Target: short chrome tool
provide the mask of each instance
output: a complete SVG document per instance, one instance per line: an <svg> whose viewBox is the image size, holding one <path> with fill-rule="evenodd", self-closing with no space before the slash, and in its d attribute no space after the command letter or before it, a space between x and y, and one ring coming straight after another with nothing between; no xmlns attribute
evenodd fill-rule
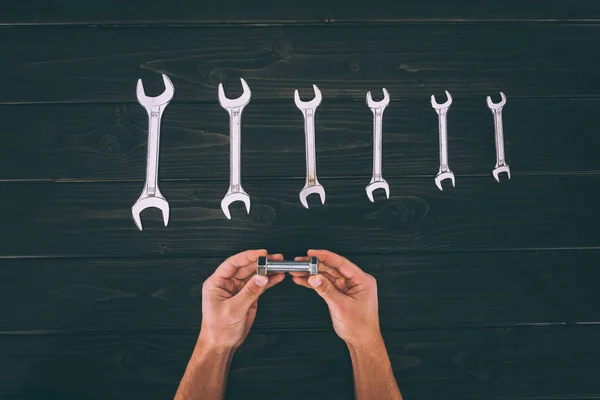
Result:
<svg viewBox="0 0 600 400"><path fill-rule="evenodd" d="M244 79L240 78L243 89L243 94L236 99L228 99L224 93L223 85L219 83L218 90L218 94L220 105L229 112L230 120L230 183L229 188L225 196L221 202L221 207L226 217L231 220L229 206L230 204L237 201L242 201L245 205L248 215L250 212L250 197L244 190L241 184L241 121L242 113L245 107L249 103L251 96L251 92L249 87Z"/></svg>
<svg viewBox="0 0 600 400"><path fill-rule="evenodd" d="M437 103L434 95L431 95L431 104L438 114L439 130L439 149L440 163L439 170L435 178L435 183L439 190L443 191L441 182L446 179L451 179L452 185L455 188L455 177L453 173L449 168L448 162L447 135L447 114L452 102L452 98L449 92L445 91L448 100L442 104Z"/></svg>
<svg viewBox="0 0 600 400"><path fill-rule="evenodd" d="M326 197L324 188L319 182L317 178L316 169L315 129L315 112L322 100L321 92L317 86L313 85L315 95L314 99L308 102L304 102L300 100L298 89L294 91L294 97L295 103L298 108L303 113L304 117L306 161L306 180L304 188L300 192L299 196L302 204L305 208L309 208L307 197L312 194L318 194L323 205Z"/></svg>
<svg viewBox="0 0 600 400"><path fill-rule="evenodd" d="M309 262L275 261L268 260L266 257L259 257L257 261L257 275L266 275L270 273L293 272L308 272L313 275L318 273L318 257L311 257Z"/></svg>
<svg viewBox="0 0 600 400"><path fill-rule="evenodd" d="M165 87L165 91L160 95L156 97L150 97L146 96L141 78L138 81L136 90L138 102L146 109L149 119L147 154L146 180L141 194L136 202L132 207L132 215L136 225L141 232L142 229L140 214L145 208L157 208L162 211L164 226L168 225L170 208L168 203L161 193L158 186L158 174L160 139L160 128L162 115L165 109L174 96L174 87L171 81L167 75L162 74Z"/></svg>
<svg viewBox="0 0 600 400"><path fill-rule="evenodd" d="M389 186L385 179L382 176L382 121L383 113L390 101L389 92L383 87L384 99L378 102L373 101L370 90L366 96L366 101L373 114L373 165L372 178L369 184L366 188L366 192L368 197L371 202L374 202L373 192L378 189L384 189L387 197L389 200Z"/></svg>
<svg viewBox="0 0 600 400"><path fill-rule="evenodd" d="M503 108L506 103L506 97L503 92L500 92L501 100L499 103L493 103L490 96L487 96L487 104L492 113L494 118L495 132L496 158L496 164L493 171L493 175L496 181L500 183L499 174L505 172L509 180L511 178L509 165L507 164L505 159L504 142L503 132L502 111Z"/></svg>

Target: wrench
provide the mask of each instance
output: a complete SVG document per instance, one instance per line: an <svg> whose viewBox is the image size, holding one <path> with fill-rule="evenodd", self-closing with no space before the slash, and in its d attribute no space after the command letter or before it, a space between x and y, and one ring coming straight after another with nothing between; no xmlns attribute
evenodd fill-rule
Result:
<svg viewBox="0 0 600 400"><path fill-rule="evenodd" d="M223 85L220 83L218 87L219 104L228 111L230 118L230 183L229 188L225 196L221 202L221 208L227 218L231 219L229 208L230 204L237 201L242 201L245 205L248 215L250 212L250 197L244 190L241 184L241 119L242 113L245 107L249 102L251 97L251 92L249 87L244 79L240 78L243 89L243 94L236 99L228 99L224 93Z"/></svg>
<svg viewBox="0 0 600 400"><path fill-rule="evenodd" d="M140 214L144 209L153 207L162 211L164 226L168 225L170 208L168 203L160 191L158 185L158 172L160 141L160 127L162 115L165 109L174 96L174 87L170 79L166 74L162 74L165 90L162 94L156 97L150 97L146 96L141 79L138 79L136 91L139 104L145 108L148 114L149 120L149 128L147 148L147 157L146 180L141 194L132 208L132 216L138 229L142 230Z"/></svg>
<svg viewBox="0 0 600 400"><path fill-rule="evenodd" d="M500 183L499 177L499 173L506 172L509 180L511 178L509 165L505 162L504 141L503 132L502 111L503 107L506 103L506 97L503 92L500 92L501 100L499 103L493 103L490 96L487 96L487 104L492 113L494 118L495 130L496 158L496 164L493 171L493 175L496 181Z"/></svg>
<svg viewBox="0 0 600 400"><path fill-rule="evenodd" d="M448 98L446 102L442 104L437 103L434 95L431 95L431 104L438 114L439 128L439 138L440 146L439 150L440 160L440 165L439 170L435 178L435 183L439 190L443 192L441 182L446 179L451 179L452 185L455 188L455 177L453 173L449 168L448 164L447 141L447 113L452 102L452 98L449 92L445 91L447 98Z"/></svg>
<svg viewBox="0 0 600 400"><path fill-rule="evenodd" d="M259 257L257 261L257 275L266 275L272 272L276 273L279 272L308 272L313 275L318 273L318 265L319 261L317 257L311 257L309 262L275 261L268 260L266 257Z"/></svg>
<svg viewBox="0 0 600 400"><path fill-rule="evenodd" d="M320 105L322 98L321 92L317 86L313 85L315 95L314 99L308 102L304 102L300 100L298 89L294 91L294 97L295 103L304 116L306 163L306 180L304 188L299 192L300 201L305 208L309 208L307 197L312 194L318 194L323 205L326 197L324 188L319 182L316 175L316 161L315 138L315 132L314 121L316 108Z"/></svg>
<svg viewBox="0 0 600 400"><path fill-rule="evenodd" d="M373 171L372 178L369 184L366 188L366 192L368 197L371 202L374 202L373 192L378 189L384 189L387 197L389 200L389 186L385 179L382 176L382 119L384 110L389 103L390 99L388 91L383 87L384 99L378 102L372 101L371 92L367 92L366 101L374 116L373 123L373 133L374 137L373 152Z"/></svg>

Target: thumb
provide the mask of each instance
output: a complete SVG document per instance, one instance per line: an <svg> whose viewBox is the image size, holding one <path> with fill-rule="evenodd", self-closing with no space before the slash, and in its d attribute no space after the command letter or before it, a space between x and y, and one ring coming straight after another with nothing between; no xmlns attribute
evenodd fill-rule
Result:
<svg viewBox="0 0 600 400"><path fill-rule="evenodd" d="M328 305L333 305L338 303L343 300L344 295L335 287L331 281L320 274L316 274L318 275L313 275L308 278L308 284L325 300Z"/></svg>
<svg viewBox="0 0 600 400"><path fill-rule="evenodd" d="M253 303L257 301L260 296L266 289L269 280L268 276L254 275L244 286L232 299L233 303L235 303L235 308L244 310L246 312L249 310Z"/></svg>

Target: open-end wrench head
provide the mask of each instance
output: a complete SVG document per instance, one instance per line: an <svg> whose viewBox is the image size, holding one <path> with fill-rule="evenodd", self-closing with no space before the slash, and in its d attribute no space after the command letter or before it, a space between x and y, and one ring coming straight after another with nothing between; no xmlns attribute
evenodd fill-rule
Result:
<svg viewBox="0 0 600 400"><path fill-rule="evenodd" d="M309 186L305 186L300 192L299 196L301 203L304 207L308 209L309 207L307 199L309 195L314 194L318 194L321 200L321 204L325 204L326 195L324 189L322 185L318 184L318 185Z"/></svg>
<svg viewBox="0 0 600 400"><path fill-rule="evenodd" d="M495 110L502 109L503 107L506 103L506 97L503 92L500 92L501 100L499 103L493 103L490 96L487 96L486 101L488 106L490 110L494 111Z"/></svg>
<svg viewBox="0 0 600 400"><path fill-rule="evenodd" d="M140 215L142 211L148 208L156 208L162 211L163 220L165 228L168 225L170 212L169 205L165 198L160 197L150 197L140 198L132 207L132 216L136 225L141 232L142 230L142 225Z"/></svg>
<svg viewBox="0 0 600 400"><path fill-rule="evenodd" d="M431 94L431 104L434 109L439 110L445 109L449 107L451 107L450 106L452 102L452 97L448 91L446 90L445 92L447 97L447 101L443 104L439 104L436 102L435 95Z"/></svg>
<svg viewBox="0 0 600 400"><path fill-rule="evenodd" d="M241 84L243 88L243 92L241 96L235 99L230 99L226 97L224 91L222 83L219 83L218 88L218 94L219 102L222 107L226 109L239 108L246 106L249 102L251 98L251 91L248 85L244 79L240 77Z"/></svg>
<svg viewBox="0 0 600 400"><path fill-rule="evenodd" d="M249 195L244 191L239 192L227 193L221 202L221 207L223 212L227 218L227 219L231 219L231 216L229 208L230 205L235 202L240 201L244 203L248 215L250 212L250 208L251 204Z"/></svg>
<svg viewBox="0 0 600 400"><path fill-rule="evenodd" d="M376 190L380 189L384 189L386 194L387 199L389 199L389 187L388 183L384 180L379 181L371 182L366 188L366 193L368 197L371 202L374 202L373 192Z"/></svg>
<svg viewBox="0 0 600 400"><path fill-rule="evenodd" d="M384 94L384 98L380 101L377 102L373 101L370 90L366 95L366 102L370 109L385 108L389 104L390 100L389 94L386 88L382 88Z"/></svg>
<svg viewBox="0 0 600 400"><path fill-rule="evenodd" d="M143 85L142 80L138 79L136 90L137 97L138 101L142 106L147 107L155 107L162 106L167 104L171 101L174 96L174 86L169 78L166 74L162 74L163 81L165 86L165 91L161 95L154 97L150 97L146 95Z"/></svg>
<svg viewBox="0 0 600 400"><path fill-rule="evenodd" d="M510 170L509 166L508 165L504 165L496 168L493 171L493 175L496 181L500 183L499 174L506 172L508 179L511 179Z"/></svg>
<svg viewBox="0 0 600 400"><path fill-rule="evenodd" d="M296 106L301 110L316 109L321 103L322 99L322 95L320 90L317 86L313 84L313 87L315 95L314 99L310 101L305 102L300 99L299 93L297 88L294 93L294 98Z"/></svg>
<svg viewBox="0 0 600 400"><path fill-rule="evenodd" d="M451 179L452 185L454 188L455 186L455 178L454 174L450 171L451 172L446 172L438 173L436 177L435 178L435 183L439 190L443 192L442 181L447 179Z"/></svg>

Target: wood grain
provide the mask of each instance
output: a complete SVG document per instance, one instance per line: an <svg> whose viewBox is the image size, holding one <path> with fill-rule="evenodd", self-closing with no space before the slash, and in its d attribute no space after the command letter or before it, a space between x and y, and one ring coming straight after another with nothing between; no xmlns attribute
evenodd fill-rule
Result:
<svg viewBox="0 0 600 400"><path fill-rule="evenodd" d="M336 26L215 28L137 27L122 28L48 27L16 27L0 30L0 53L3 61L0 68L5 84L0 92L0 103L120 101L135 102L136 79L143 77L148 88L154 83L154 92L160 90L158 72L169 73L176 87L176 101L196 101L217 102L217 83L226 82L228 96L235 96L240 90L239 77L244 77L252 88L252 100L292 100L294 89L300 89L302 97L312 96L312 84L318 84L322 90L325 104L332 99L347 98L364 101L365 92L387 86L394 99L417 99L425 104L432 93L441 95L448 89L457 101L470 97L479 99L502 90L510 97L569 96L596 96L600 88L600 77L594 68L598 63L597 44L600 39L600 26L592 24L491 23L487 24L417 24L362 26Z"/></svg>
<svg viewBox="0 0 600 400"><path fill-rule="evenodd" d="M573 328L515 328L511 329L384 332L386 343L398 382L405 398L452 399L597 399L600 386L597 376L600 354L596 344L599 332L598 326ZM133 399L163 399L172 397L194 346L197 335L163 335L137 334L133 335L69 336L24 336L4 337L0 339L0 370L4 378L0 390L2 398L15 399L61 398L66 400L118 398ZM295 333L252 334L234 358L227 389L229 399L351 399L353 392L349 355L343 343L332 332L316 333Z"/></svg>
<svg viewBox="0 0 600 400"><path fill-rule="evenodd" d="M144 180L147 144L147 115L142 106L122 103L102 105L41 105L0 107L0 117L6 129L0 133L0 145L6 154L0 158L0 179L107 180ZM600 172L600 162L595 150L600 147L600 136L587 133L597 128L596 110L600 107L600 99L509 99L503 113L506 155L513 174L547 174ZM227 113L217 104L197 105L175 104L168 107L162 121L160 175L162 179L229 179L229 121ZM248 178L303 176L305 169L305 151L302 115L291 102L279 104L250 103L243 116L243 177ZM372 165L372 114L364 102L324 103L316 118L318 174L329 177L370 177ZM396 101L386 108L384 115L383 152L383 171L386 178L430 175L437 171L439 161L437 116L428 103L421 101ZM490 175L495 162L493 118L483 98L456 100L449 115L449 157L452 170L458 175Z"/></svg>
<svg viewBox="0 0 600 400"><path fill-rule="evenodd" d="M229 0L218 2L197 2L166 0L155 2L132 0L125 2L114 0L81 2L74 0L65 0L50 2L39 0L5 0L0 7L0 23L7 24L150 24L261 23L310 23L415 21L419 22L445 20L451 21L512 20L544 20L548 21L563 20L599 20L600 10L597 2L587 0L573 3L562 0L527 2L513 0L501 2L487 1L466 1L453 3L437 0L406 3L389 0L380 0L376 7L367 3L343 3L332 0L321 1L307 0L291 0L284 3L264 0L250 3L238 0Z"/></svg>
<svg viewBox="0 0 600 400"><path fill-rule="evenodd" d="M600 276L597 266L600 262L600 251L549 251L545 252L484 252L460 254L409 254L361 256L347 256L377 280L382 329L428 329L446 327L476 327L600 322L600 314L596 306L600 301L600 295L594 288ZM201 291L204 280L211 275L224 258L150 259L68 260L36 259L4 260L0 269L0 331L4 336L16 332L79 333L197 330L201 319ZM253 330L259 332L329 330L331 323L325 303L313 291L296 285L288 278L261 297L258 315Z"/></svg>
<svg viewBox="0 0 600 400"><path fill-rule="evenodd" d="M220 256L251 248L268 248L290 253L303 252L308 248L326 248L344 254L376 254L406 251L446 251L554 248L594 248L600 246L597 227L600 223L596 201L600 186L598 176L558 177L517 177L497 184L492 177L459 178L454 189L448 186L444 192L437 190L432 177L389 180L392 195L388 202L382 193L376 193L376 203L369 202L364 191L366 180L321 179L328 195L324 207L315 197L308 198L312 209L306 210L299 202L298 194L305 180L245 181L244 186L252 200L252 210L247 216L241 203L232 204L232 221L224 217L220 204L229 183L224 180L209 182L165 182L160 189L170 203L171 215L169 226L164 228L159 210L153 209L142 213L144 232L139 232L132 221L130 209L143 188L139 182L112 184L57 183L49 184L32 183L2 184L2 227L7 234L0 248L1 256L142 256L177 255Z"/></svg>

